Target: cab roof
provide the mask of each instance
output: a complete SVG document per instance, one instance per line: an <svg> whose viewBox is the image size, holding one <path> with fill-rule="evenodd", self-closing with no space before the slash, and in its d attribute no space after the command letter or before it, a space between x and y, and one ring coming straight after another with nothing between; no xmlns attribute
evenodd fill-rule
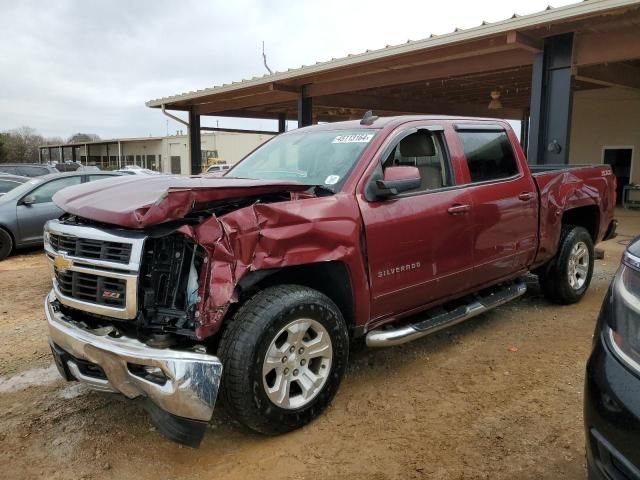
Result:
<svg viewBox="0 0 640 480"><path fill-rule="evenodd" d="M308 131L320 131L368 129L387 129L391 130L403 124L418 121L440 121L444 123L467 122L472 122L476 123L489 122L494 124L498 123L504 125L506 121L493 118L486 118L457 116L435 115L404 115L400 116L380 117L374 121L363 125L360 120L354 120L317 124L289 131L287 134L292 133L300 133Z"/></svg>

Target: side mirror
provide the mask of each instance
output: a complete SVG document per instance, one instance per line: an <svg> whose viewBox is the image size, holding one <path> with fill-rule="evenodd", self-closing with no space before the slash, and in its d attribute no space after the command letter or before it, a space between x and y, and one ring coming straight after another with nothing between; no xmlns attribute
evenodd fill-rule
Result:
<svg viewBox="0 0 640 480"><path fill-rule="evenodd" d="M34 204L36 202L36 198L32 195L28 195L23 198L21 203L26 206L30 206Z"/></svg>
<svg viewBox="0 0 640 480"><path fill-rule="evenodd" d="M388 167L384 170L384 178L376 180L376 196L379 198L387 198L417 188L421 187L421 178L420 171L415 166L394 166Z"/></svg>

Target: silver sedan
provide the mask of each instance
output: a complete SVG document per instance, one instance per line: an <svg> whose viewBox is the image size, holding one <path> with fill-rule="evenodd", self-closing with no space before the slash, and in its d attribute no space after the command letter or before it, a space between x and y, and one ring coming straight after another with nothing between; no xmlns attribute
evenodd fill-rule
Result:
<svg viewBox="0 0 640 480"><path fill-rule="evenodd" d="M4 174L0 173L0 196L4 195L9 191L13 189L30 180L30 178L22 176L8 174Z"/></svg>
<svg viewBox="0 0 640 480"><path fill-rule="evenodd" d="M69 172L67 173L52 174L34 178L11 190L0 197L0 260L6 258L14 249L29 246L42 245L44 224L49 220L60 217L64 212L52 201L53 195L64 188L82 183L103 179L120 175L112 172Z"/></svg>

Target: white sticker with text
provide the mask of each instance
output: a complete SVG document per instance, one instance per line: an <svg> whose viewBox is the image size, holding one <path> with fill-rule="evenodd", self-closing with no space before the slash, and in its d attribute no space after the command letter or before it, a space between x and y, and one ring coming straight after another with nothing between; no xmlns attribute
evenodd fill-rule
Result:
<svg viewBox="0 0 640 480"><path fill-rule="evenodd" d="M337 183L339 181L340 177L341 176L335 175L329 175L325 180L325 182L323 182L327 185L333 185Z"/></svg>
<svg viewBox="0 0 640 480"><path fill-rule="evenodd" d="M332 142L333 144L340 143L369 143L374 135L372 134L351 134L349 135L339 135L334 138Z"/></svg>

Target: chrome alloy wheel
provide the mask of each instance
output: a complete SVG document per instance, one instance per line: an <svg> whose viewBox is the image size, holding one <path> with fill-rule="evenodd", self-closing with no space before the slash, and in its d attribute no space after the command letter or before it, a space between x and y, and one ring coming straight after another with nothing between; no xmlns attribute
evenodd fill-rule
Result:
<svg viewBox="0 0 640 480"><path fill-rule="evenodd" d="M331 338L325 327L314 319L302 318L293 321L279 331L267 350L263 365L263 384L267 395L274 404L283 409L296 409L304 407L310 403L322 389L330 375L333 352Z"/></svg>
<svg viewBox="0 0 640 480"><path fill-rule="evenodd" d="M585 283L587 279L589 267L589 251L587 245L583 242L578 242L572 249L568 261L568 269L569 283L572 289L577 290L581 289Z"/></svg>

